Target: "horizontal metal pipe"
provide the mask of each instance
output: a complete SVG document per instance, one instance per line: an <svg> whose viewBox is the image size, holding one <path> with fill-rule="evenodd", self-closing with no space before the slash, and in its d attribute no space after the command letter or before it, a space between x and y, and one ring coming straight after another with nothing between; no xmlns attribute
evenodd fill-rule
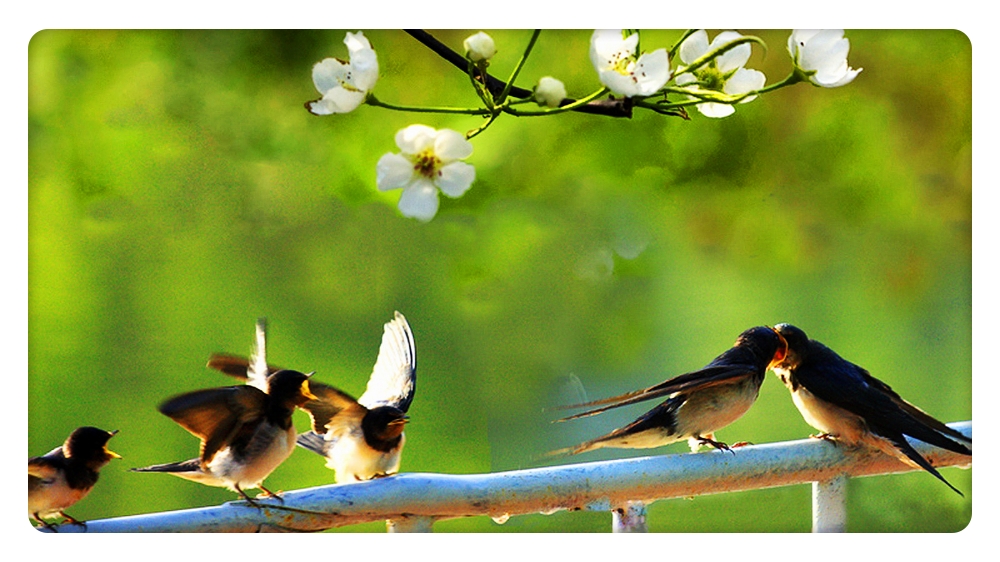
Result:
<svg viewBox="0 0 1000 562"><path fill-rule="evenodd" d="M248 532L289 530L312 531L374 521L427 517L435 520L472 516L488 516L501 520L512 515L555 512L562 510L609 510L632 501L647 504L656 500L828 481L841 474L853 477L906 472L916 470L889 456L874 450L837 445L819 439L745 446L732 452L713 451L594 462L485 474L461 475L406 473L366 482L323 486L282 493L282 500L259 498L260 509L241 501L211 507L89 521L86 526L61 525L58 532ZM916 441L910 443L935 466L971 467L971 457L960 455ZM972 421L948 424L971 438Z"/></svg>

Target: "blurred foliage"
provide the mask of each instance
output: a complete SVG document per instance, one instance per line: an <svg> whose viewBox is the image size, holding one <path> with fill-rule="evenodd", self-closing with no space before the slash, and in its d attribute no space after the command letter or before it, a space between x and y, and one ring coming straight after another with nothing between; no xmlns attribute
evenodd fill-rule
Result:
<svg viewBox="0 0 1000 562"><path fill-rule="evenodd" d="M48 31L38 32L29 45L29 456L45 453L81 424L121 430L111 446L125 457L104 469L99 486L70 513L86 519L195 507L235 499L235 494L162 475L128 473L126 468L195 457L198 441L155 409L169 395L233 382L203 367L211 352L250 352L255 317L270 319L269 357L274 363L306 370L356 396L364 390L384 324L397 308L410 319L418 343L419 381L402 469L409 472L479 473L554 464L541 454L628 423L650 404L556 426L543 407L581 398L577 379L590 399L625 392L701 366L731 345L741 330L758 324L795 323L945 422L971 419L971 46L965 35L954 31L849 31L851 66L865 69L851 85L829 91L803 84L764 95L721 121L693 112L690 122L639 111L632 120L570 114L547 118L502 118L473 141L477 181L460 200L443 198L439 215L427 225L401 217L395 207L399 193L375 190L375 162L395 149L393 134L412 122L470 131L482 122L474 117L397 113L364 106L350 114L319 118L306 113L302 102L318 97L310 78L311 65L327 56L346 57L342 31ZM945 477L968 494L962 499L924 472L861 479L850 482L849 531L957 531L971 518L971 472L944 468ZM651 531L809 531L809 486L656 502L647 516ZM471 106L477 101L466 77L400 31L365 30L381 60L378 98L401 104ZM544 31L518 82L529 89L543 74L559 77L575 97L599 87L587 55L590 30ZM767 442L802 438L812 432L771 374L754 409L718 436L725 441ZM438 531L609 531L609 514L559 513L513 518L501 527L486 517L440 522ZM331 483L333 475L316 455L299 449L265 481L272 490L288 490ZM785 31L742 31L765 39L748 64L777 82L790 72ZM500 49L490 70L502 77L513 68L531 31L490 31ZM685 444L652 451L601 450L570 462L687 451ZM645 50L673 44L682 32L655 30L642 35ZM472 31L433 31L456 50ZM384 531L384 524L370 524L345 531Z"/></svg>

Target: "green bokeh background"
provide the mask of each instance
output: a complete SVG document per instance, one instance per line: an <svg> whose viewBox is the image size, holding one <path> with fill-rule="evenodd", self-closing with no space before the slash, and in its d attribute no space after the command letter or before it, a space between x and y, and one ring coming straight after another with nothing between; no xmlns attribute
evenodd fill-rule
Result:
<svg viewBox="0 0 1000 562"><path fill-rule="evenodd" d="M803 84L765 95L718 121L692 111L690 122L640 111L630 120L571 114L545 118L502 117L473 141L477 180L464 198L442 199L440 213L427 225L402 217L396 208L399 193L375 190L375 164L400 129L414 122L466 131L481 125L480 118L392 112L371 107L321 119L306 112L302 102L318 97L310 77L311 65L327 56L347 57L342 31L46 31L35 34L29 46L29 457L47 452L81 424L121 430L111 447L126 458L107 466L96 489L69 513L91 519L219 504L235 494L163 475L128 473L126 468L195 457L198 441L155 409L162 400L180 392L233 383L203 366L213 351L249 352L256 317L270 319L269 358L276 364L317 372L316 377L357 396L364 390L385 321L398 309L409 318L418 344L419 380L402 468L406 472L479 473L554 464L541 454L600 434L634 419L648 404L554 427L542 407L580 399L578 379L589 399L621 393L700 367L732 344L741 330L757 325L793 322L943 421L971 420L971 44L957 31L849 31L851 66L865 69L850 86L827 90ZM971 471L942 469L964 499L924 472L858 479L849 483L849 531L958 531L971 521ZM646 518L651 532L809 531L811 488L803 486L655 502ZM378 98L400 104L474 106L477 101L466 77L401 31L365 30L381 60ZM529 89L544 74L563 79L571 96L583 96L600 86L587 56L590 30L544 31L518 82ZM777 379L769 374L755 408L717 436L724 441L770 442L803 438L811 432ZM437 532L608 532L609 513L563 513L514 517L502 526L485 517L438 522ZM270 489L290 490L333 482L320 457L299 449L265 481ZM748 64L776 82L790 73L785 31L742 31L765 39ZM503 77L512 70L531 31L489 31L500 48L490 70ZM687 452L682 442L656 451L599 450L568 462ZM642 48L670 47L681 31L647 31ZM476 29L432 32L455 49ZM384 532L383 523L339 530Z"/></svg>

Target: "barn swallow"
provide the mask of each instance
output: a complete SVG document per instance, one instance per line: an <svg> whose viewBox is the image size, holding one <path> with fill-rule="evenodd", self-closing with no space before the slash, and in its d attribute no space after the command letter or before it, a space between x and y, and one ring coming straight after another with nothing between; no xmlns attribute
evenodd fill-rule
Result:
<svg viewBox="0 0 1000 562"><path fill-rule="evenodd" d="M291 419L294 409L317 397L310 391L309 375L290 370L281 370L266 377L266 393L251 385L235 386L195 391L172 398L161 405L159 410L202 440L200 456L192 460L131 469L137 472L165 472L210 486L225 487L236 492L253 505L257 505L244 491L248 488L258 488L271 496L277 496L262 485L263 480L293 452L295 445L296 431Z"/></svg>
<svg viewBox="0 0 1000 562"><path fill-rule="evenodd" d="M609 398L558 408L562 409L603 405L599 408L557 420L564 421L592 415L614 408L667 395L666 400L631 423L608 434L582 443L576 446L553 451L550 455L576 454L604 447L625 448L654 448L687 439L693 453L702 445L709 445L721 450L730 450L729 445L715 440L714 432L734 422L748 410L756 399L768 368L784 357L786 348L784 340L772 328L760 326L749 329L740 334L733 347L717 357L704 368L678 376L648 388Z"/></svg>
<svg viewBox="0 0 1000 562"><path fill-rule="evenodd" d="M396 473L399 469L402 449L405 442L404 426L410 420L406 414L414 396L416 379L416 354L413 334L403 314L395 312L394 319L386 323L377 359L365 391L358 400L337 389L326 385L314 385L314 392L320 399L308 401L303 407L312 419L312 430L299 435L297 444L327 458L326 466L334 470L337 483L367 480Z"/></svg>
<svg viewBox="0 0 1000 562"><path fill-rule="evenodd" d="M944 479L942 475L906 441L905 435L950 451L971 456L971 439L952 429L902 398L886 384L870 375L867 370L844 359L820 342L809 339L801 329L788 324L779 324L774 328L787 341L788 351L785 357L772 368L790 391L793 401L807 423L822 432L814 437L843 442L851 446L867 445L895 457L910 466L928 471L959 494L964 495Z"/></svg>
<svg viewBox="0 0 1000 562"><path fill-rule="evenodd" d="M406 414L414 396L416 377L416 355L413 334L405 317L397 311L392 321L386 323L376 363L364 394L357 400L339 389L311 380L310 389L318 398L301 406L310 414L313 429L298 435L298 445L326 457L328 467L335 471L337 483L368 480L398 472L402 449L405 442L404 426L410 420ZM257 321L257 340L251 359L236 355L219 353L210 357L208 366L252 384L263 373L280 369L266 362L263 322Z"/></svg>
<svg viewBox="0 0 1000 562"><path fill-rule="evenodd" d="M113 459L120 459L121 456L107 448L107 443L118 431L106 431L92 427L80 427L72 432L63 445L42 456L33 457L28 459L28 516L51 530L54 526L42 519L58 514L72 524L85 525L63 511L86 496L98 481L100 469Z"/></svg>

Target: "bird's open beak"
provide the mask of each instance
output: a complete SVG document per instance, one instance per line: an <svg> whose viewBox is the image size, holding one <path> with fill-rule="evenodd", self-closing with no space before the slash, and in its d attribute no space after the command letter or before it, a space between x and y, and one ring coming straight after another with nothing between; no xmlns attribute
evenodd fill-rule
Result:
<svg viewBox="0 0 1000 562"><path fill-rule="evenodd" d="M107 445L105 445L105 450L106 454L116 459L122 459L122 456L115 452L107 448ZM108 432L110 436L114 436L120 431L116 429Z"/></svg>
<svg viewBox="0 0 1000 562"><path fill-rule="evenodd" d="M321 400L312 393L309 387L308 380L302 381L301 390L302 395L310 400ZM314 373L310 373L306 376L310 376Z"/></svg>
<svg viewBox="0 0 1000 562"><path fill-rule="evenodd" d="M788 347L787 342L784 337L780 334L776 328L771 327L772 331L776 334L779 339L780 345L770 363L769 368L782 362L787 355Z"/></svg>

